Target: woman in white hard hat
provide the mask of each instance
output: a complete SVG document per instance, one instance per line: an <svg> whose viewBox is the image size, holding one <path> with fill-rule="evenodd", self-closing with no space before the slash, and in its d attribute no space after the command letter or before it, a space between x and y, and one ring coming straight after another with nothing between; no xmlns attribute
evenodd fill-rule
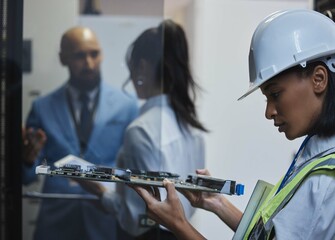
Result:
<svg viewBox="0 0 335 240"><path fill-rule="evenodd" d="M267 100L265 115L269 120L273 120L279 131L285 133L287 139L292 140L306 135L306 137L287 172L275 186L270 194L257 211L248 227L244 239L335 239L335 233L335 84L335 25L333 21L321 14L311 10L291 10L277 12L264 19L255 30L251 44L249 58L250 88L240 99L244 98L259 87ZM161 202L158 192L139 187L134 187L147 204L149 216L172 231L181 239L205 239L186 219L174 187L171 182L165 180L164 185L168 194L167 200ZM232 230L236 230L243 214L221 194L198 193L187 191L182 192L188 198L192 205L212 212L219 216ZM197 174L209 174L207 170L197 170Z"/></svg>

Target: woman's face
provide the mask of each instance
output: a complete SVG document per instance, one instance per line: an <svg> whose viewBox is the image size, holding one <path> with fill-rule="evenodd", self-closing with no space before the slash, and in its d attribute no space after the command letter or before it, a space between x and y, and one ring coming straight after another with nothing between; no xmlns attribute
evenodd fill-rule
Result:
<svg viewBox="0 0 335 240"><path fill-rule="evenodd" d="M130 76L134 85L138 98L143 99L147 99L154 96L158 95L162 93L160 84L159 84L155 78L155 73L151 65L147 61L143 60L142 59L138 65L139 66L133 67L130 71Z"/></svg>
<svg viewBox="0 0 335 240"><path fill-rule="evenodd" d="M288 140L291 140L303 136L309 133L319 115L320 115L324 96L319 94L315 91L317 82L314 80L315 75L303 77L294 72L288 72L275 77L261 86L261 91L266 97L267 101L265 114L266 118L270 120L273 119L275 125L278 129L279 132L284 132Z"/></svg>

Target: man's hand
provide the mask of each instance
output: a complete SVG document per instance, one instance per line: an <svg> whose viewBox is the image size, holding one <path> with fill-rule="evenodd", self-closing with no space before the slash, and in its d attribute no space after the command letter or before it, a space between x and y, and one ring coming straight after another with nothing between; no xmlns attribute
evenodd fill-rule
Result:
<svg viewBox="0 0 335 240"><path fill-rule="evenodd" d="M31 128L27 128L23 127L22 130L22 141L23 145L22 158L25 164L32 166L43 147L47 139L47 137L44 131L40 129L34 130L36 129Z"/></svg>

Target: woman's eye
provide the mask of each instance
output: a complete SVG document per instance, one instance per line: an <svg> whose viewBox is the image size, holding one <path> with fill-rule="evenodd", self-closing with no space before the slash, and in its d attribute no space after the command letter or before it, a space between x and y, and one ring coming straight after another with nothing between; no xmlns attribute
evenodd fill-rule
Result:
<svg viewBox="0 0 335 240"><path fill-rule="evenodd" d="M271 98L275 99L279 97L280 93L281 92L274 92L270 94Z"/></svg>

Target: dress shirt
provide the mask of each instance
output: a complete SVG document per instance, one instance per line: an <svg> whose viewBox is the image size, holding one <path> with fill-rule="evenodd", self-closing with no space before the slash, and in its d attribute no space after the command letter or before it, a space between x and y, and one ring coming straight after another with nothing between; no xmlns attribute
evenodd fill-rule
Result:
<svg viewBox="0 0 335 240"><path fill-rule="evenodd" d="M335 201L335 180L333 172L329 172L329 174L315 174L308 177L302 184L289 202L273 219L277 240L296 239L317 239L330 240L335 238L335 223L334 219L335 215L335 209L334 205ZM335 152L335 136L328 138L321 138L314 135L307 143L295 166L297 170L291 177L289 181L307 164L321 157L329 154Z"/></svg>
<svg viewBox="0 0 335 240"><path fill-rule="evenodd" d="M142 107L140 112L140 116L132 122L126 131L124 143L119 153L117 160L117 166L122 168L137 169L155 171L165 171L179 174L182 179L186 178L188 174L195 172L195 169L204 168L204 142L203 137L200 131L190 127L185 128L177 123L175 114L169 103L166 95L160 95L149 99ZM134 190L123 184L116 185L116 192L110 191L106 192L102 198L102 201L106 209L116 214L120 225L123 229L132 235L137 236L145 232L150 229L139 226L139 216L146 213L145 203ZM194 209L186 198L178 193L184 207L187 218L190 218L194 212ZM160 189L162 200L166 198L166 193L165 189Z"/></svg>

